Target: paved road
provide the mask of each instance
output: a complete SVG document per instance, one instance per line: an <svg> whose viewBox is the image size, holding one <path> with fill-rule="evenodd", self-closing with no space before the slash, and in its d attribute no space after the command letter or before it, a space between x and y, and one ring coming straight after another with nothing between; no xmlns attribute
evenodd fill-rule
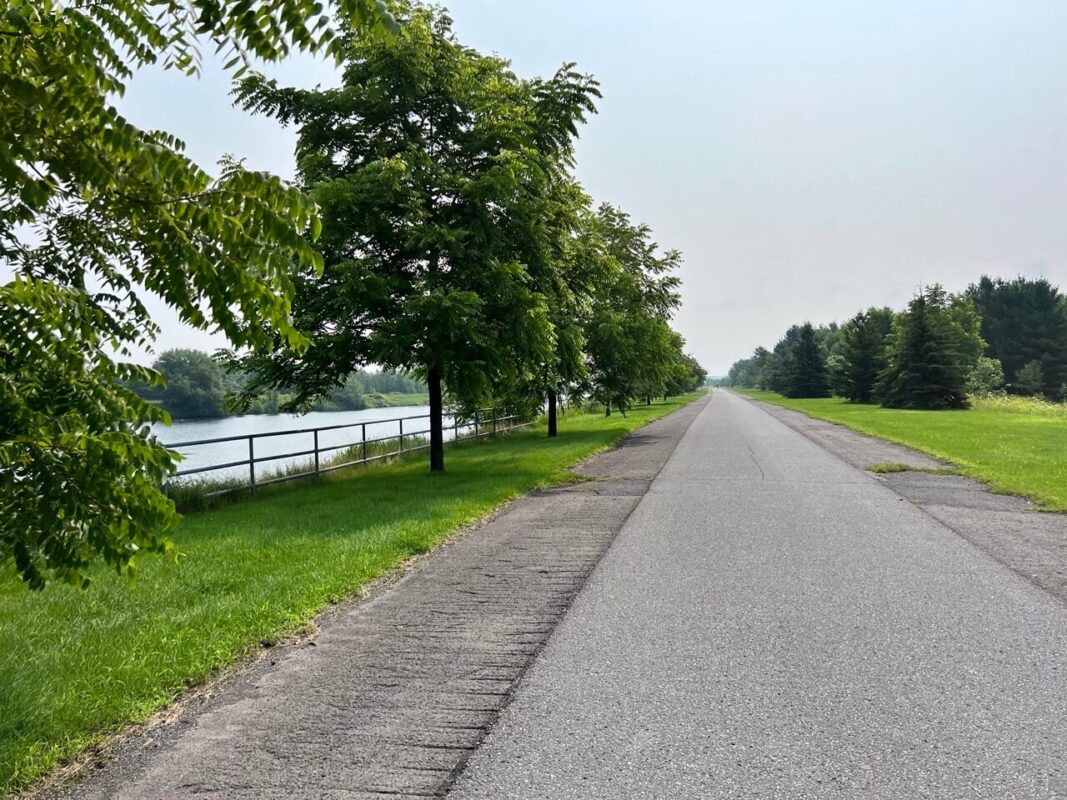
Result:
<svg viewBox="0 0 1067 800"><path fill-rule="evenodd" d="M451 791L454 800L544 798L1067 798L1067 606L969 544L918 508L740 397L718 391L686 434L526 676L514 699Z"/></svg>
<svg viewBox="0 0 1067 800"><path fill-rule="evenodd" d="M396 584L380 586L369 601L348 603L320 620L316 641L280 649L184 712L177 722L129 739L81 783L60 786L45 796L89 800L380 800L399 797L440 797L494 721L513 688L706 401L699 400L625 438L621 446L588 459L579 469L593 481L532 493L515 502L490 521L429 555ZM560 441L569 435L564 420Z"/></svg>

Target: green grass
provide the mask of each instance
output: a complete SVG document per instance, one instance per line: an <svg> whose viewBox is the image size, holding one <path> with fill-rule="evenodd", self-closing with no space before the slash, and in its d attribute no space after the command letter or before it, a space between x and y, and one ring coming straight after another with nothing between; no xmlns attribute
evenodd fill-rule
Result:
<svg viewBox="0 0 1067 800"><path fill-rule="evenodd" d="M840 399L789 399L775 393L744 390L745 395L801 411L813 417L845 425L858 431L912 447L957 465L962 473L987 483L994 491L1030 497L1046 510L1067 511L1067 406L1022 398L993 398L976 400L972 409L953 411L923 411L887 409L871 405L852 404Z"/></svg>
<svg viewBox="0 0 1067 800"><path fill-rule="evenodd" d="M38 594L27 591L11 572L0 576L0 794L18 790L128 723L142 721L212 673L305 626L315 613L419 553L427 551L459 527L474 522L499 505L537 487L576 479L569 467L583 457L612 444L636 428L691 401L692 397L633 409L627 416L572 412L560 418L560 437L548 440L542 427L514 433L497 440L462 443L448 448L446 474L429 475L424 454L392 464L344 471L314 483L285 484L265 490L258 499L188 516L173 537L181 554L177 562L161 557L143 557L135 585L101 569L87 591L57 584Z"/></svg>
<svg viewBox="0 0 1067 800"><path fill-rule="evenodd" d="M865 469L870 472L878 474L884 474L904 472L921 472L930 474L949 475L957 475L961 474L959 468L948 467L940 468L920 467L902 463L892 462L884 462L867 465Z"/></svg>
<svg viewBox="0 0 1067 800"><path fill-rule="evenodd" d="M373 393L365 396L369 408L378 407L389 407L429 405L429 393L404 393L394 392L392 393Z"/></svg>

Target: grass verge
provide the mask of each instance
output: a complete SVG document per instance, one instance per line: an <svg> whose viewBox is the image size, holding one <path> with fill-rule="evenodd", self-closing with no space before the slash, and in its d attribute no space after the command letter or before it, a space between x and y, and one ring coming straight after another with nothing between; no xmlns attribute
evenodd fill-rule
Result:
<svg viewBox="0 0 1067 800"><path fill-rule="evenodd" d="M429 550L461 526L477 521L500 505L534 488L575 479L570 467L585 456L616 443L629 432L694 400L694 396L632 409L626 416L572 412L561 418L558 438L546 439L543 427L534 427L494 441L456 443L448 448L446 474L429 475L423 453L392 464L340 471L313 483L281 484L264 490L257 499L187 516L174 536L180 558L143 557L135 585L102 569L96 572L88 591L57 584L40 593L29 593L10 571L0 575L0 794L15 792L127 724L143 721L216 671L299 629L329 603L341 600L414 555Z"/></svg>
<svg viewBox="0 0 1067 800"><path fill-rule="evenodd" d="M790 399L772 392L742 390L748 396L803 412L813 417L845 425L857 431L911 447L958 465L961 473L985 482L996 492L1027 496L1047 510L1067 511L1067 414L1061 405L1014 399L976 400L971 410L927 411L887 409L871 405L853 404L839 398L823 399Z"/></svg>

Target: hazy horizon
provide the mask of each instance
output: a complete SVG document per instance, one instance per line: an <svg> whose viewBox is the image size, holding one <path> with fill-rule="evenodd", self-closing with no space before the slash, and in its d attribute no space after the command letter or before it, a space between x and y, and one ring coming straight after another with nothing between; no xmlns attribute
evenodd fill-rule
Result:
<svg viewBox="0 0 1067 800"><path fill-rule="evenodd" d="M683 306L675 320L692 353L715 375L760 344L770 347L794 321L839 322L871 304L902 308L920 284L937 282L958 291L982 275L1043 277L1067 285L1067 228L1060 219L1067 189L1067 53L1059 33L1067 28L1067 3L809 3L675 3L668 14L647 3L545 1L520 5L484 0L448 2L463 43L510 58L520 76L548 75L566 60L599 78L605 96L579 142L577 176L596 200L613 202L652 226L661 245L683 250ZM198 82L150 69L135 77L120 108L139 127L166 129L186 140L191 156L206 167L228 152L245 158L249 165L291 177L293 133L230 107L226 76L210 66ZM211 349L225 344L223 338L185 328L156 303L163 329L156 351L178 346ZM337 83L334 65L298 57L270 71L283 81L306 86Z"/></svg>

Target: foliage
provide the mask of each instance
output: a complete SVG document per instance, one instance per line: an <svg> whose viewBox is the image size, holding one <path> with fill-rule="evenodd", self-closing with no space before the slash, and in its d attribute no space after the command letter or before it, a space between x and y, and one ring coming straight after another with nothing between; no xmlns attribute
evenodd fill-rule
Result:
<svg viewBox="0 0 1067 800"><path fill-rule="evenodd" d="M625 419L569 413L567 431L556 440L544 440L542 431L521 432L493 442L461 444L450 451L449 474L431 479L417 458L387 467L344 471L313 485L290 484L264 489L256 502L234 504L214 512L187 516L174 535L182 560L145 558L135 587L95 569L93 592L81 592L62 587L31 597L9 571L0 583L0 793L17 790L126 723L141 721L219 669L301 627L322 607L359 591L360 587L530 489L574 478L568 467L644 424L686 404L683 400L637 409Z"/></svg>
<svg viewBox="0 0 1067 800"><path fill-rule="evenodd" d="M1001 389L1004 385L1004 373L1000 362L996 359L982 356L967 377L966 388L967 395L971 397L986 397Z"/></svg>
<svg viewBox="0 0 1067 800"><path fill-rule="evenodd" d="M895 318L887 350L887 364L879 378L875 393L884 407L923 409L967 408L965 385L966 376L958 348L966 336L952 315L952 308L940 287L932 286L920 292L909 304L908 310Z"/></svg>
<svg viewBox="0 0 1067 800"><path fill-rule="evenodd" d="M625 411L635 399L651 397L661 392L682 354L683 341L669 327L670 316L680 303L678 292L679 279L672 274L681 261L680 252L672 250L661 253L646 224L633 224L627 214L614 206L602 204L594 221L594 229L601 242L599 280L586 323L587 356L591 395L609 411L614 408Z"/></svg>
<svg viewBox="0 0 1067 800"><path fill-rule="evenodd" d="M248 374L237 370L226 372L216 360L203 351L175 349L163 352L153 363L153 370L164 378L164 383L158 386L135 381L130 387L141 397L156 404L177 419L222 417L229 414L228 397L243 392L250 379ZM356 410L393 405L417 405L425 403L426 384L411 376L388 371L371 372L358 369L327 396L319 399L310 409L316 411ZM248 413L276 413L293 396L286 388L259 395L242 410Z"/></svg>
<svg viewBox="0 0 1067 800"><path fill-rule="evenodd" d="M892 327L894 312L888 308L872 308L859 313L843 326L843 339L840 357L842 361L838 390L839 394L853 402L868 403L874 399L874 389L878 377L885 367L886 341Z"/></svg>
<svg viewBox="0 0 1067 800"><path fill-rule="evenodd" d="M664 388L664 394L669 397L683 395L693 392L706 385L708 374L706 369L691 354L683 353L676 365Z"/></svg>
<svg viewBox="0 0 1067 800"><path fill-rule="evenodd" d="M981 335L988 342L987 355L999 359L1003 365L1008 392L1019 391L1017 375L1029 362L1038 361L1042 371L1042 386L1037 390L1051 396L1060 396L1060 386L1067 381L1067 298L1046 280L1031 280L1019 277L1009 281L983 276L978 283L969 287L967 293L981 316Z"/></svg>
<svg viewBox="0 0 1067 800"><path fill-rule="evenodd" d="M752 357L735 362L731 367L726 377L725 385L732 386L766 389L770 389L769 370L772 354L760 345L754 352Z"/></svg>
<svg viewBox="0 0 1067 800"><path fill-rule="evenodd" d="M904 400L902 396L916 392L916 381L949 382L952 396L958 399L958 375L964 376L963 392L973 396L985 396L1003 387L1009 392L1067 399L1067 298L1045 280L1033 281L1021 278L1010 281L985 277L961 294L949 295L938 285L923 291L931 325L926 346L937 351L930 354L930 373L923 378L920 370L886 370L890 343L899 349L904 339L889 333L909 327L901 323L893 324L893 310L872 308L853 317L844 326L822 325L813 332L826 361L833 393L859 403L871 402L880 392L894 404L906 402L933 402L955 406L957 399ZM788 393L800 328L793 325L771 353L758 347L752 357L735 362L726 378L726 385L766 389ZM913 364L920 366L925 358L917 349L912 355ZM932 384L927 387L935 396L946 387Z"/></svg>
<svg viewBox="0 0 1067 800"><path fill-rule="evenodd" d="M165 383L159 387L135 388L150 401L158 402L173 418L205 418L218 417L224 415L225 392L222 367L209 355L201 351L186 349L172 349L162 353L153 363L153 369L164 377Z"/></svg>
<svg viewBox="0 0 1067 800"><path fill-rule="evenodd" d="M102 354L101 313L84 293L69 292L49 282L18 277L0 289L0 474L0 564L13 560L20 575L31 588L41 589L50 577L83 584L86 567L97 556L117 569L132 569L134 556L140 551L162 552L167 546L160 533L176 519L172 507L159 491L160 480L173 468L175 455L151 443L144 422L167 420L166 413L149 405L122 384L128 380L157 381L158 377L139 367L115 363Z"/></svg>
<svg viewBox="0 0 1067 800"><path fill-rule="evenodd" d="M121 362L134 346L146 346L157 331L142 302L146 292L158 294L189 324L220 329L238 346L276 336L296 345L302 340L289 323L290 265L313 271L321 262L302 231L319 227L312 200L274 177L249 171L229 160L214 178L182 155L183 144L167 133L140 131L111 105L136 69L155 62L190 74L198 71L200 42L231 53L231 68L252 57L275 61L292 49L333 52L338 42L323 6L311 0L267 0L252 13L240 0L9 0L0 29L0 265L16 278L1 288L6 323L3 360L4 439L0 447L0 503L6 515L0 559L15 558L27 583L38 588L51 576L78 581L87 563L99 555L118 568L128 567L138 549L164 547L160 532L175 520L173 510L154 480L169 468L172 457L151 440L147 425L163 415L115 384L117 380L155 378ZM339 11L356 27L389 22L373 0L340 0Z"/></svg>
<svg viewBox="0 0 1067 800"><path fill-rule="evenodd" d="M830 395L829 380L825 360L815 338L814 327L809 323L804 323L800 328L795 347L791 355L787 386L785 394L790 397L826 397Z"/></svg>
<svg viewBox="0 0 1067 800"><path fill-rule="evenodd" d="M549 296L530 254L542 248L545 222L560 202L554 188L562 179L577 125L593 110L596 82L565 64L551 79L519 80L502 58L481 55L455 40L449 18L440 11L414 6L399 13L401 32L391 39L354 38L346 43L342 87L328 90L294 90L254 76L243 83L238 96L244 107L298 127L298 169L300 180L321 206L325 225L320 244L327 266L321 274L305 267L296 281L295 322L312 340L305 352L279 337L244 362L257 376L249 391L286 385L294 389L293 407L304 407L329 392L355 368L366 362L415 372L428 381L432 416L431 467L444 468L440 434L442 384L459 405L476 405L502 387L513 385L533 366L550 362L556 341L548 309Z"/></svg>
<svg viewBox="0 0 1067 800"><path fill-rule="evenodd" d="M1011 386L1016 393L1027 396L1036 396L1041 394L1045 381L1041 362L1037 360L1032 360L1019 369Z"/></svg>
<svg viewBox="0 0 1067 800"><path fill-rule="evenodd" d="M789 391L793 374L793 365L796 349L799 342L801 326L792 325L774 347L768 363L765 384L771 390L783 393Z"/></svg>

